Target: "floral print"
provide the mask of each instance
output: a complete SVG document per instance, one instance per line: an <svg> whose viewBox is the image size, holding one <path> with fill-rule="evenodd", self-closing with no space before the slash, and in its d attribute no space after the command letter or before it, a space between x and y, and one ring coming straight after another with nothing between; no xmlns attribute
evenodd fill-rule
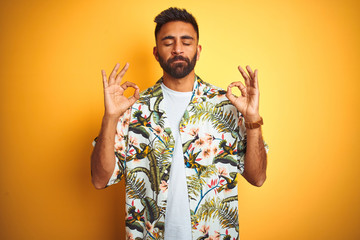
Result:
<svg viewBox="0 0 360 240"><path fill-rule="evenodd" d="M213 239L228 240L239 239L238 212L237 173L243 173L246 147L246 132L242 122L242 116L225 96L225 91L206 83L196 76L192 98L186 110L180 123L180 134L182 143L192 226L192 233L193 239ZM142 92L140 98L119 120L115 142L116 168L107 186L116 183L125 176L126 188L126 223L127 239L164 239L164 225L168 187L171 183L169 177L174 146L174 139L164 110L161 86L162 78L154 86Z"/></svg>

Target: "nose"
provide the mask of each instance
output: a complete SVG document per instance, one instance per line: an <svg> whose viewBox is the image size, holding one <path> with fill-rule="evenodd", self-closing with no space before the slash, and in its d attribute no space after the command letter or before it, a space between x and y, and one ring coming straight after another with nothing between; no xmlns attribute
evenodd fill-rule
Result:
<svg viewBox="0 0 360 240"><path fill-rule="evenodd" d="M183 53L182 45L181 42L177 41L173 44L172 54L175 55L179 55Z"/></svg>

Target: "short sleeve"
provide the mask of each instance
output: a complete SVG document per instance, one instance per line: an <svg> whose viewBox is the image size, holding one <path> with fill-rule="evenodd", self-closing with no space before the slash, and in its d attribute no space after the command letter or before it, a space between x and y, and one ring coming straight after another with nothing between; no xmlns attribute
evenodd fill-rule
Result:
<svg viewBox="0 0 360 240"><path fill-rule="evenodd" d="M116 130L114 145L115 160L114 164L115 164L114 170L106 186L107 187L113 184L117 183L122 179L125 174L126 164L126 152L127 148L128 132L130 120L131 109L128 109L119 119ZM95 146L97 138L93 141L93 146Z"/></svg>
<svg viewBox="0 0 360 240"><path fill-rule="evenodd" d="M246 151L247 141L246 134L245 121L242 115L239 112L238 124L239 142L238 140L237 147L237 152L238 162L237 160L238 166L237 164L238 172L243 175L244 169L245 155Z"/></svg>

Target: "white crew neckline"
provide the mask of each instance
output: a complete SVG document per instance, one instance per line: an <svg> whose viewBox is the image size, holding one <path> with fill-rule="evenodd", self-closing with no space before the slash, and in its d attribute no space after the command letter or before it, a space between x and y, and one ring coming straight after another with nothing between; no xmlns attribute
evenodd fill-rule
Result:
<svg viewBox="0 0 360 240"><path fill-rule="evenodd" d="M167 91L174 94L181 95L187 95L193 93L193 91L183 92L173 90L169 88L162 82L161 85L161 87Z"/></svg>

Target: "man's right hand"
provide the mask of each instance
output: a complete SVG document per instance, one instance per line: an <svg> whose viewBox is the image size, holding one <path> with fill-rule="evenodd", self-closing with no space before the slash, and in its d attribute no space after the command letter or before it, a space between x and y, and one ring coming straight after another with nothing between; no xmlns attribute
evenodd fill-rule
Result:
<svg viewBox="0 0 360 240"><path fill-rule="evenodd" d="M135 84L131 82L126 82L120 85L121 81L127 70L130 64L126 63L122 70L117 74L120 65L121 64L117 63L114 68L109 77L109 81L104 70L101 71L102 73L104 92L105 112L105 116L113 118L118 118L130 107L139 99L139 87ZM129 86L135 89L134 95L129 98L124 96L124 92Z"/></svg>
<svg viewBox="0 0 360 240"><path fill-rule="evenodd" d="M123 77L128 68L129 64L127 63L121 71L117 74L119 68L119 64L117 64L111 73L108 81L104 69L102 72L104 90L105 108L105 113L98 138L91 157L91 165L92 181L96 189L100 189L105 188L114 170L115 164L115 156L114 149L116 129L119 117L123 115L127 109L133 105L139 97L139 87L135 84L130 82L126 82L121 85L120 84ZM128 98L123 95L124 91L129 87L135 88L135 92L132 97Z"/></svg>

